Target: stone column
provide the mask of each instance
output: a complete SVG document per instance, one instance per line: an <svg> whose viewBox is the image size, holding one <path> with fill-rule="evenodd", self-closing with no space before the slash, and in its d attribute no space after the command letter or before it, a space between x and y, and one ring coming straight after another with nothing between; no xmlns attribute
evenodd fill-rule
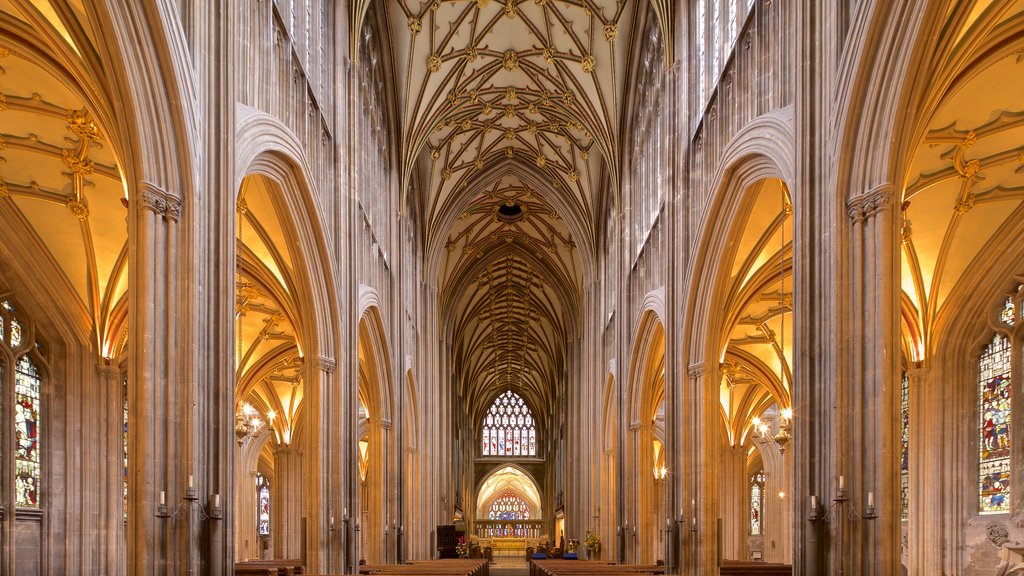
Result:
<svg viewBox="0 0 1024 576"><path fill-rule="evenodd" d="M929 442L930 438L942 438L946 422L942 416L949 401L939 386L932 386L932 382L938 381L932 367L908 369L909 417L909 481L908 574L941 574L943 569L943 555L934 552L944 548L946 517L946 499L943 494L946 490L944 456L936 449L937 443Z"/></svg>
<svg viewBox="0 0 1024 576"><path fill-rule="evenodd" d="M236 529L236 559L240 561L252 559L257 559L261 557L261 549L257 527L257 516L258 512L256 487L256 470L241 465L236 468L237 485L235 492L235 503L237 524ZM247 438L245 442L251 442L252 438Z"/></svg>
<svg viewBox="0 0 1024 576"><path fill-rule="evenodd" d="M347 414L335 404L340 394L335 393L334 378L336 363L332 358L320 356L305 363L303 369L304 401L307 415L303 437L303 452L316 456L303 459L304 498L303 502L306 521L306 570L311 573L327 570L328 559L338 554L338 543L331 537L330 522L332 516L338 516L332 495L337 494L340 487L333 484L335 460L342 452L333 448L340 448L340 433L343 427L342 421Z"/></svg>
<svg viewBox="0 0 1024 576"><path fill-rule="evenodd" d="M301 449L287 444L278 444L273 447L275 460L274 469L274 480L271 486L273 511L272 516L272 531L274 558L290 559L302 557L301 539L303 522L303 453Z"/></svg>
<svg viewBox="0 0 1024 576"><path fill-rule="evenodd" d="M173 354L178 344L181 300L176 235L181 206L179 199L143 181L130 197L128 314L129 348L128 378L129 422L129 458L128 573L134 575L156 576L177 570L180 552L191 552L192 544L185 539L185 523L156 517L161 491L171 512L181 502L190 472L183 445L188 424L188 387L181 385L183 378Z"/></svg>
<svg viewBox="0 0 1024 576"><path fill-rule="evenodd" d="M734 446L723 444L722 449L721 484L722 488L721 505L723 522L723 558L741 560L747 559L746 544L746 537L749 531L748 515L748 483L746 464L746 448L738 444Z"/></svg>
<svg viewBox="0 0 1024 576"><path fill-rule="evenodd" d="M847 497L846 507L863 516L868 492L874 492L878 518L874 520L849 520L837 517L833 522L845 522L845 550L837 550L837 558L848 574L897 574L900 567L900 499L898 466L899 430L899 372L901 352L899 342L899 293L900 257L896 240L898 231L893 216L892 186L885 185L849 201L848 208L852 224L851 319L849 325L852 354L849 370L849 385L839 391L839 404L845 413L841 421L840 443L845 461L841 462L837 473L845 477Z"/></svg>
<svg viewBox="0 0 1024 576"><path fill-rule="evenodd" d="M692 481L689 486L684 486L682 493L690 498L691 506L688 512L683 505L685 515L689 514L690 544L684 547L688 550L689 562L684 562L682 574L718 575L717 548L720 488L718 484L721 425L718 396L719 392L714 371L705 363L690 364L688 372L690 381L684 402L691 415L690 444L688 461L693 463Z"/></svg>

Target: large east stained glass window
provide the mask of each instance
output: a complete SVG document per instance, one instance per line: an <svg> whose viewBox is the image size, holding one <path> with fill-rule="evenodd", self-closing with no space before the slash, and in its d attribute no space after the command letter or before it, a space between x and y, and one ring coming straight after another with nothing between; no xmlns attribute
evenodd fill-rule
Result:
<svg viewBox="0 0 1024 576"><path fill-rule="evenodd" d="M15 375L15 502L17 506L37 508L39 504L40 462L39 439L40 392L41 384L38 368L25 354L17 361Z"/></svg>
<svg viewBox="0 0 1024 576"><path fill-rule="evenodd" d="M488 520L530 520L530 514L529 508L524 500L514 493L509 491L505 493L493 502L489 508L488 515Z"/></svg>
<svg viewBox="0 0 1024 576"><path fill-rule="evenodd" d="M261 473L257 472L256 477L257 519L258 535L265 536L270 534L270 489L269 482L265 476Z"/></svg>
<svg viewBox="0 0 1024 576"><path fill-rule="evenodd" d="M908 517L909 503L909 380L906 372L904 372L902 377L901 388L901 465L900 469L901 479L901 519L905 521Z"/></svg>
<svg viewBox="0 0 1024 576"><path fill-rule="evenodd" d="M765 478L763 469L752 475L750 485L750 535L762 535L763 527L763 505L765 482Z"/></svg>
<svg viewBox="0 0 1024 576"><path fill-rule="evenodd" d="M979 453L979 507L982 514L1004 513L1009 511L1011 494L1010 485L1010 443L1011 397L1010 339L998 334L986 348L979 361Z"/></svg>
<svg viewBox="0 0 1024 576"><path fill-rule="evenodd" d="M531 411L522 398L510 390L495 399L486 416L482 428L481 443L483 456L535 456L537 439L535 421Z"/></svg>

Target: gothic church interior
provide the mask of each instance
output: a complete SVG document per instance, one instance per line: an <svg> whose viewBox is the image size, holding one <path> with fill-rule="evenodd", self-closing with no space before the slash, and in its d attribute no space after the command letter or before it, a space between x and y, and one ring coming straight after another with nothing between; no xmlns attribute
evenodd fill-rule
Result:
<svg viewBox="0 0 1024 576"><path fill-rule="evenodd" d="M1024 258L1024 0L803 1L737 0L0 0L0 575L242 575L248 562L296 560L308 574L354 574L362 567L433 561L462 553L489 560L494 574L523 573L532 553L654 568L666 574L719 575L732 562L785 566L790 574L983 575L1024 572L1024 417Z"/></svg>

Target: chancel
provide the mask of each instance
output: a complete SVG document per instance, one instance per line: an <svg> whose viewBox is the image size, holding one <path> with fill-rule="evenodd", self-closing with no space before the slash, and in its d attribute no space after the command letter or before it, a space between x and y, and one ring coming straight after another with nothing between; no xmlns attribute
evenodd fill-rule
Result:
<svg viewBox="0 0 1024 576"><path fill-rule="evenodd" d="M1024 0L0 0L0 576L165 576L415 574L478 576L596 574L1005 576L1024 573L1024 405L1024 30Z"/></svg>

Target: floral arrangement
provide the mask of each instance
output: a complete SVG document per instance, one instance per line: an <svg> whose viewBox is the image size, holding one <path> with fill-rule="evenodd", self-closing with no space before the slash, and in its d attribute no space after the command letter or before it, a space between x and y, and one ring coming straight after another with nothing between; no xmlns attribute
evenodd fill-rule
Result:
<svg viewBox="0 0 1024 576"><path fill-rule="evenodd" d="M468 558L470 554L470 547L465 538L466 537L459 537L456 548L456 552L459 558Z"/></svg>
<svg viewBox="0 0 1024 576"><path fill-rule="evenodd" d="M596 534L589 530L586 533L584 546L588 550L595 553L599 552L601 547L601 543L600 539Z"/></svg>

